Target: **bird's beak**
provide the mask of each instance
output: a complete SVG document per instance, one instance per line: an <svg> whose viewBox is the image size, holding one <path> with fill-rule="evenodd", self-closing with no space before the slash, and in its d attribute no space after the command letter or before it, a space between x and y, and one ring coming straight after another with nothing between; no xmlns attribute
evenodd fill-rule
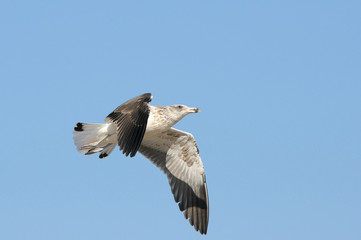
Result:
<svg viewBox="0 0 361 240"><path fill-rule="evenodd" d="M198 108L192 108L193 112L196 113L200 112L200 109Z"/></svg>

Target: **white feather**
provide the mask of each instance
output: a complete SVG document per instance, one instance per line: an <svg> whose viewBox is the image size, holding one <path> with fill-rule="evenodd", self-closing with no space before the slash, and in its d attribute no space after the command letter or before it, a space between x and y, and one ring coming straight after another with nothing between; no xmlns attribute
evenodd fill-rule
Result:
<svg viewBox="0 0 361 240"><path fill-rule="evenodd" d="M73 132L73 139L78 151L82 153L87 155L92 154L97 152L101 152L106 154L106 156L110 154L113 150L117 142L116 137L116 132L115 125L111 123L102 124L86 123L78 123Z"/></svg>

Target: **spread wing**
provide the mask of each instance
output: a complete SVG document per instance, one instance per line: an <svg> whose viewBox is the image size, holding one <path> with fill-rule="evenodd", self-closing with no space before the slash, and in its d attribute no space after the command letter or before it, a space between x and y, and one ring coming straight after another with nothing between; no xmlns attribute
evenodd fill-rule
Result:
<svg viewBox="0 0 361 240"><path fill-rule="evenodd" d="M135 155L139 148L143 138L145 132L150 111L149 104L153 96L149 93L147 93L136 97L122 104L106 117L105 122L113 122L117 127L118 144L120 148L127 157L130 153L131 158Z"/></svg>
<svg viewBox="0 0 361 240"><path fill-rule="evenodd" d="M191 134L173 128L162 133L144 138L139 150L140 153L149 159L167 175L171 189L175 199L184 215L186 219L190 218L190 224L198 231L202 234L206 234L208 225L209 214L208 193L207 189L204 169L195 140Z"/></svg>

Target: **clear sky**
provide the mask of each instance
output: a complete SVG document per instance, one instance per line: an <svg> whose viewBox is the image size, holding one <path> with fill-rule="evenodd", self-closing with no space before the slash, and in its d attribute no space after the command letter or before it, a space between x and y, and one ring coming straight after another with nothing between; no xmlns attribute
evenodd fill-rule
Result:
<svg viewBox="0 0 361 240"><path fill-rule="evenodd" d="M2 152L0 172L0 239L12 240L85 239L245 239L250 240L361 239L361 1L144 1L4 1L0 2L0 22L1 140ZM192 133L197 141L206 171L210 202L210 217L208 235L203 237L190 226L174 201L165 175L140 154L128 159L117 150L104 160L78 153L72 141L72 131L76 122L101 122L110 112L124 101L146 92L154 94L152 105L183 104L201 109L200 113L187 116L175 127Z"/></svg>

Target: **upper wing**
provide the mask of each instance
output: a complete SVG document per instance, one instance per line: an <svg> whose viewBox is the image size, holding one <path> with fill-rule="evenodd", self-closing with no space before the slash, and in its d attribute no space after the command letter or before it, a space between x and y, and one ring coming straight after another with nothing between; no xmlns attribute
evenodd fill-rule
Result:
<svg viewBox="0 0 361 240"><path fill-rule="evenodd" d="M197 232L199 230L201 234L206 234L208 225L209 214L208 193L207 189L204 169L195 140L191 134L171 128L171 129L162 133L144 138L139 150L141 154L148 158L167 175L175 200L179 205L180 210L184 211L184 215L186 219L190 218L190 224L194 226Z"/></svg>
<svg viewBox="0 0 361 240"><path fill-rule="evenodd" d="M150 111L149 104L153 96L149 93L147 93L136 97L122 104L106 117L105 121L115 123L117 127L117 131L118 143L120 148L127 157L130 153L131 158L136 154L141 143L145 132Z"/></svg>

